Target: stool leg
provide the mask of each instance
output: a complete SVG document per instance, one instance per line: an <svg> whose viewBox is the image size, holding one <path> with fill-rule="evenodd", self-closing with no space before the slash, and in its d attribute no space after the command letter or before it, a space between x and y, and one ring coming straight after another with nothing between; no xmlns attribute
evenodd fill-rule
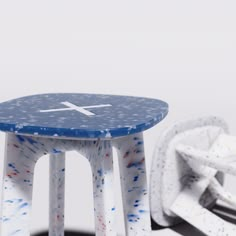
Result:
<svg viewBox="0 0 236 236"><path fill-rule="evenodd" d="M50 200L49 219L49 236L64 236L64 205L65 177L65 153L63 152L59 152L61 153L57 153L51 154L49 159L50 163L50 171L49 169L50 177L50 183L49 188L50 186L49 195Z"/></svg>
<svg viewBox="0 0 236 236"><path fill-rule="evenodd" d="M87 155L86 155L90 162L92 170L93 176L93 181L94 203L95 218L96 236L111 236L116 235L114 228L114 218L115 212L114 197L113 174L113 159L111 141L97 141L92 144L92 148L90 144L87 148Z"/></svg>
<svg viewBox="0 0 236 236"><path fill-rule="evenodd" d="M1 226L1 236L30 236L30 215L32 199L33 177L35 164L39 157L36 151L24 144L25 140L21 136L17 136L13 134L7 134L6 147L4 166L3 185L1 211L2 211Z"/></svg>
<svg viewBox="0 0 236 236"><path fill-rule="evenodd" d="M139 134L127 136L116 140L114 144L118 151L118 156L120 172L123 204L125 219L126 235L140 235L145 236L151 234L151 230L150 211L148 194L147 185L146 173L145 160L144 149L143 136L141 132Z"/></svg>

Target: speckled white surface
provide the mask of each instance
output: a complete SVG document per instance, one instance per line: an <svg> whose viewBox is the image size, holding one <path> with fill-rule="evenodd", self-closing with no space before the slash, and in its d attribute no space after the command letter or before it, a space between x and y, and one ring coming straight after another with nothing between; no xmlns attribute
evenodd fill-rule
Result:
<svg viewBox="0 0 236 236"><path fill-rule="evenodd" d="M180 143L189 144L207 151L212 142L208 142L208 136L213 140L222 132L226 132L227 128L226 124L220 119L213 117L210 118L205 118L177 123L164 132L156 145L153 157L152 164L150 186L151 196L150 200L151 204L152 217L161 225L166 226L172 225L178 223L180 219L174 213L169 210L171 206L183 188L188 183L190 176L194 177L193 172L186 162L176 153L176 146ZM208 192L205 197L203 197L206 205L212 202L212 197L210 197ZM209 125L213 127L210 137L209 135L208 130ZM190 130L195 129L192 136L185 132ZM196 142L196 136L199 141L200 142ZM204 137L207 137L207 142L205 141ZM198 129L202 127L204 129Z"/></svg>
<svg viewBox="0 0 236 236"><path fill-rule="evenodd" d="M91 166L93 177L94 201L94 211L96 231L96 235L116 235L114 228L114 215L116 211L114 199L113 168L112 145L116 146L119 156L123 200L124 206L124 219L126 227L126 235L151 235L150 210L148 196L144 149L144 144L142 133L123 137L114 140L113 142L109 140L67 140L52 138L17 135L9 133L8 136L5 163L5 169L3 187L2 212L2 219L1 236L30 236L29 223L31 210L34 169L37 162L40 157L47 154L51 154L51 165L50 194L50 235L56 236L63 235L64 211L64 174L65 170L64 161L64 152L68 151L75 150L87 158Z"/></svg>
<svg viewBox="0 0 236 236"><path fill-rule="evenodd" d="M96 235L115 235L113 228L115 207L113 202L114 198L113 183L113 174L111 148L111 141L107 140L93 140L89 141L73 140L75 141L50 138L46 138L23 136L12 134L8 134L7 146L5 164L5 170L3 186L2 213L2 219L1 236L26 236L30 235L29 225L32 200L32 194L34 170L35 165L39 158L44 155L49 154L53 155L52 164L56 169L52 170L51 177L51 184L52 190L50 212L50 220L53 220L50 225L50 235L63 235L64 211L63 213L64 200L63 196L64 190L64 161L55 161L54 158L61 158L64 152L72 150L76 150L88 159L91 165L93 175L94 193L94 210L96 226Z"/></svg>
<svg viewBox="0 0 236 236"><path fill-rule="evenodd" d="M144 143L143 136L141 133L139 134L125 137L125 138L115 140L114 145L118 152L118 157L120 173L122 194L124 210L125 224L125 235L129 236L138 235L147 236L151 234L150 210L149 203L149 196L147 183L146 178L146 167L145 160Z"/></svg>
<svg viewBox="0 0 236 236"><path fill-rule="evenodd" d="M236 199L229 193L225 191L221 185L222 174L219 173L218 170L228 173L235 174L236 168L235 169L236 138L225 134L227 131L227 126L221 119L212 117L211 117L179 123L168 130L162 137L161 141L158 145L155 153L153 162L156 166L152 170L151 183L152 193L151 197L152 209L152 216L158 223L165 226L175 224L180 221L179 217L188 222L205 234L211 236L232 236L236 234L236 227L208 210L207 207L213 204L216 199L220 199L231 205L232 207L236 206ZM159 180L161 185L157 192L157 182ZM162 173L157 174L157 169ZM161 145L165 147L162 150Z"/></svg>
<svg viewBox="0 0 236 236"><path fill-rule="evenodd" d="M187 187L181 192L171 208L175 213L207 235L212 236L234 236L236 233L236 226L231 224L204 208L198 203L198 199L202 194L204 190L208 187L214 197L229 204L233 209L236 204L235 197L232 198L232 195L225 191L224 189L215 178L215 175L219 169L225 173L231 173L236 174L235 162L236 160L235 156L236 152L236 137L231 136L224 134L220 134L211 146L209 151L205 151L193 150L187 146L181 150L177 147L177 150L196 174L199 177L193 181L189 187ZM188 204L189 207L183 207L184 202Z"/></svg>
<svg viewBox="0 0 236 236"><path fill-rule="evenodd" d="M65 197L65 152L55 152L50 155L49 164L50 162L49 171L50 175L49 190L49 207L50 205L49 212L49 236L64 236L64 219Z"/></svg>

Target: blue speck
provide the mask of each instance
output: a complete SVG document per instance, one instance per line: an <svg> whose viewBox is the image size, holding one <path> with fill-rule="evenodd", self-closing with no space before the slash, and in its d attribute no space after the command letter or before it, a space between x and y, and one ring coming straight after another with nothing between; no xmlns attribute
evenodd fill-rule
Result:
<svg viewBox="0 0 236 236"><path fill-rule="evenodd" d="M138 181L139 176L135 176L133 180L134 182Z"/></svg>
<svg viewBox="0 0 236 236"><path fill-rule="evenodd" d="M137 162L131 163L130 162L127 166L127 168L137 167L135 168L141 168L142 164L143 166L144 159L144 157L142 160Z"/></svg>
<svg viewBox="0 0 236 236"><path fill-rule="evenodd" d="M7 200L4 202L9 203L13 203L15 202L11 200Z"/></svg>
<svg viewBox="0 0 236 236"><path fill-rule="evenodd" d="M14 163L9 163L8 166L9 167L13 168L14 170L15 168L15 167Z"/></svg>
<svg viewBox="0 0 236 236"><path fill-rule="evenodd" d="M137 146L143 145L143 141L138 141L136 145Z"/></svg>
<svg viewBox="0 0 236 236"><path fill-rule="evenodd" d="M140 149L136 150L136 153L140 153L144 151L141 150Z"/></svg>
<svg viewBox="0 0 236 236"><path fill-rule="evenodd" d="M100 177L104 174L103 173L102 169L100 169L96 172L98 173Z"/></svg>
<svg viewBox="0 0 236 236"><path fill-rule="evenodd" d="M25 140L22 136L18 135L16 136L19 141L21 142L25 142Z"/></svg>
<svg viewBox="0 0 236 236"><path fill-rule="evenodd" d="M37 143L37 141L36 141L31 138L27 138L29 137L26 138L28 142L32 145Z"/></svg>
<svg viewBox="0 0 236 236"><path fill-rule="evenodd" d="M29 204L25 202L26 203L24 203L19 206L19 210L20 209L27 207Z"/></svg>
<svg viewBox="0 0 236 236"><path fill-rule="evenodd" d="M143 210L139 210L139 213L145 213L147 211Z"/></svg>
<svg viewBox="0 0 236 236"><path fill-rule="evenodd" d="M54 148L53 150L53 154L54 153L56 154L61 153L61 151Z"/></svg>
<svg viewBox="0 0 236 236"><path fill-rule="evenodd" d="M137 215L133 214L128 214L129 219L130 218L137 217Z"/></svg>

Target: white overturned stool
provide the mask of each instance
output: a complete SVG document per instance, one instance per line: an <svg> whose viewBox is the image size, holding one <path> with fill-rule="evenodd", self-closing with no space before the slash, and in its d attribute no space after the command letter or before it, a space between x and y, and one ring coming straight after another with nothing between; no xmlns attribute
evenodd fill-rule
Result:
<svg viewBox="0 0 236 236"><path fill-rule="evenodd" d="M236 137L227 135L227 125L221 119L214 117L209 117L196 120L192 120L178 123L166 131L158 141L153 158L151 177L151 205L152 217L159 225L166 226L175 225L181 221L185 220L208 236L236 236L236 226L225 221L208 210L214 205L217 199L219 199L229 204L233 207L236 207L236 198L222 188L223 177L223 173L236 175Z"/></svg>
<svg viewBox="0 0 236 236"><path fill-rule="evenodd" d="M114 216L115 208L114 197L112 144L118 151L126 231L126 235L150 235L151 231L149 201L147 187L143 136L142 132L158 123L166 116L168 108L166 103L156 99L122 96L83 94L45 94L25 97L5 102L0 104L0 130L7 133L4 172L1 209L2 214L1 221L1 236L30 236L29 226L32 197L34 169L37 161L43 155L50 154L50 221L49 236L64 236L64 195L65 151L76 150L87 158L90 163L93 175L95 219L96 235L116 235L114 228Z"/></svg>

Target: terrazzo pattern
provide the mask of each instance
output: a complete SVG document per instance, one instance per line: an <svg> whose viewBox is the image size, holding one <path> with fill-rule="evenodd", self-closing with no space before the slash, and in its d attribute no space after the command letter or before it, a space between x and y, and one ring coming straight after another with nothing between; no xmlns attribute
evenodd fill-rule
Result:
<svg viewBox="0 0 236 236"><path fill-rule="evenodd" d="M160 122L167 114L168 110L168 105L164 102L160 100L147 98L124 96L89 94L68 94L47 94L37 95L20 98L2 103L0 103L0 131L14 132L20 134L42 135L51 136L59 136L79 138L108 138L123 136L140 132L149 128Z"/></svg>
<svg viewBox="0 0 236 236"><path fill-rule="evenodd" d="M64 152L74 150L79 152L89 160L93 172L94 184L94 198L95 212L96 235L116 235L113 231L114 217L115 207L113 202L114 198L112 159L112 151L110 141L104 140L88 140L84 141L78 140L69 140L24 136L20 135L8 134L7 145L7 153L6 157L3 192L2 224L1 235L6 236L30 236L29 225L32 197L33 177L35 164L41 156L48 154L52 156L51 164L54 168L51 172L50 186L52 187L51 193L50 212L50 235L63 235L64 207Z"/></svg>
<svg viewBox="0 0 236 236"><path fill-rule="evenodd" d="M29 228L30 212L32 201L32 194L33 180L34 170L35 164L39 157L39 153L34 147L34 140L30 139L26 139L22 137L11 134L7 134L7 142L5 163L3 183L3 197L1 206L2 206L1 236L23 236L30 235Z"/></svg>
<svg viewBox="0 0 236 236"><path fill-rule="evenodd" d="M49 162L50 163L49 170L50 177L49 178L50 182L49 183L49 207L50 205L49 214L49 236L64 236L64 215L65 183L65 153L58 150L54 150L52 155L51 153L50 155Z"/></svg>
<svg viewBox="0 0 236 236"><path fill-rule="evenodd" d="M111 141L98 141L94 147L90 147L87 153L87 157L89 160L91 165L93 176L93 192L95 201L94 202L95 229L96 235L102 236L107 235L112 235L110 236L116 235L114 224L115 214L114 190L113 163L112 148Z"/></svg>
<svg viewBox="0 0 236 236"><path fill-rule="evenodd" d="M150 210L149 203L149 196L147 187L146 176L145 158L143 136L142 134L138 134L125 137L114 141L114 146L117 148L120 173L122 193L125 221L125 225L126 231L125 235L129 236L138 235L146 236L151 234Z"/></svg>
<svg viewBox="0 0 236 236"><path fill-rule="evenodd" d="M8 134L6 156L3 192L2 225L1 235L6 236L10 235L19 236L30 236L29 225L32 197L32 193L34 169L36 163L42 155L50 154L50 165L51 169L50 178L50 235L57 236L63 235L64 215L64 173L65 169L64 156L64 152L73 150L77 151L88 159L91 165L93 175L94 195L94 210L96 231L96 235L117 235L114 231L114 215L116 210L114 200L113 171L112 144L117 148L119 155L122 188L125 214L126 235L150 235L151 229L146 177L145 160L142 134L128 136L119 139L112 142L108 140L67 140L51 138L35 137L11 134Z"/></svg>
<svg viewBox="0 0 236 236"><path fill-rule="evenodd" d="M126 235L150 235L151 229L145 162L142 132L160 122L166 115L168 111L168 106L165 102L155 99L123 96L90 94L45 94L25 97L5 102L0 104L0 131L8 132L4 171L1 228L1 236L30 236L29 224L32 200L32 194L34 170L36 163L41 156L50 154L50 207L49 211L50 223L49 236L64 236L64 202L65 168L65 152L75 150L87 158L91 166L93 177L94 211L96 235L101 236L107 235L112 236L117 234L114 230L114 217L116 210L114 200L112 144L118 149L121 176L122 192L125 214Z"/></svg>
<svg viewBox="0 0 236 236"><path fill-rule="evenodd" d="M171 128L162 136L155 153L153 163L158 164L159 172L162 168L162 173L158 175L154 165L152 171L151 182L152 196L151 194L152 212L152 216L159 224L166 225L172 225L178 222L180 217L198 229L206 235L213 236L234 236L236 233L236 226L229 223L209 211L206 207L213 204L216 199L221 199L232 206L236 206L236 198L229 193L225 191L221 184L221 177L218 172L219 170L225 173L235 174L235 166L234 166L236 150L236 138L225 134L227 130L226 124L221 119L211 117L180 123ZM160 193L156 192L157 181L161 182ZM177 182L173 182L172 175ZM178 172L179 178L175 177ZM165 176L160 176L164 172ZM169 198L169 202L165 200ZM163 149L160 149L162 144Z"/></svg>

